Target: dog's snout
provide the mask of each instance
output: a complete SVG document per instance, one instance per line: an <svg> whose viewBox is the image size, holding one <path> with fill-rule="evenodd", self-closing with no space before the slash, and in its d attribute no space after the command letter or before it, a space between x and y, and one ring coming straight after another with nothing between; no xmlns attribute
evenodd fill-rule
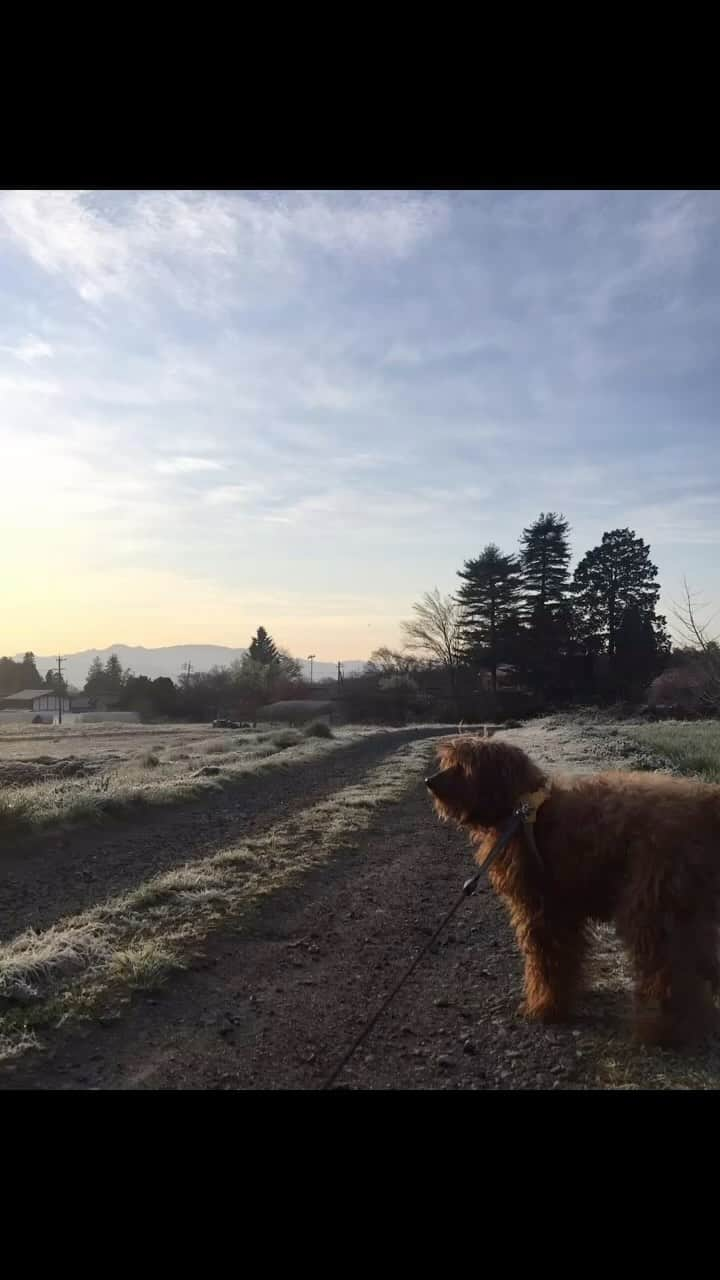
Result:
<svg viewBox="0 0 720 1280"><path fill-rule="evenodd" d="M434 794L437 788L437 781L441 775L441 771L425 778L425 786Z"/></svg>

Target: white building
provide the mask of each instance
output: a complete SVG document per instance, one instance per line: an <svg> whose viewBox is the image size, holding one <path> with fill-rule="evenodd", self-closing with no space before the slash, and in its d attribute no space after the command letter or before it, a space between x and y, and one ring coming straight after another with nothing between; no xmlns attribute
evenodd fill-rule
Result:
<svg viewBox="0 0 720 1280"><path fill-rule="evenodd" d="M27 711L35 713L58 714L60 700L57 694L46 688L42 689L26 689L0 699L0 709L12 711ZM62 695L62 712L69 712L71 708L71 699L66 695Z"/></svg>

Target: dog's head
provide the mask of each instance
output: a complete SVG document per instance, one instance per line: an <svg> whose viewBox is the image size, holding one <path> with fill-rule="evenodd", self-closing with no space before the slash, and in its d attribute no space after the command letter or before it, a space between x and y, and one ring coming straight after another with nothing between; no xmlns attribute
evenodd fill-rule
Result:
<svg viewBox="0 0 720 1280"><path fill-rule="evenodd" d="M536 790L544 784L545 777L520 748L506 742L467 736L448 741L441 746L439 753L439 770L425 780L439 816L451 819L461 825L485 828L495 827L511 815L521 796Z"/></svg>

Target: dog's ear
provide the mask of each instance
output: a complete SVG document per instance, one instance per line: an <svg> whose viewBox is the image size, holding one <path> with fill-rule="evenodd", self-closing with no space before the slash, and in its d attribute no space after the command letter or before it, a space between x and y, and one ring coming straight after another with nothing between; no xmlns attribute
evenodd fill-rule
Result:
<svg viewBox="0 0 720 1280"><path fill-rule="evenodd" d="M495 739L481 742L466 765L472 796L472 812L479 825L490 827L509 817L522 795L534 791L544 783L544 775L521 748L506 742Z"/></svg>

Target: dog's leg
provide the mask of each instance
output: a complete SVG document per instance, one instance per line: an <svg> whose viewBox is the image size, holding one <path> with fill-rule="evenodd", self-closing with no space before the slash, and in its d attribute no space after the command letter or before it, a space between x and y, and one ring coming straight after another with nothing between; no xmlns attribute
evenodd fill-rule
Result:
<svg viewBox="0 0 720 1280"><path fill-rule="evenodd" d="M641 978L636 986L635 1036L642 1042L649 1045L680 1047L699 1040L716 1028L716 1013L705 981L699 979L693 965L682 962L673 966L669 972L663 970Z"/></svg>
<svg viewBox="0 0 720 1280"><path fill-rule="evenodd" d="M699 971L701 979L707 984L708 994L712 1000L720 994L720 941L717 924L713 919L699 926L695 936Z"/></svg>
<svg viewBox="0 0 720 1280"><path fill-rule="evenodd" d="M587 936L583 921L552 922L541 915L527 916L516 914L513 921L518 943L525 959L524 987L525 998L519 1010L526 1018L548 1022L565 1020L570 1016L574 999L581 983L583 963L587 946Z"/></svg>
<svg viewBox="0 0 720 1280"><path fill-rule="evenodd" d="M716 1026L716 1016L712 999L712 989L718 978L717 956L711 949L709 933L700 922L695 922L695 927L678 926L677 922L666 922L662 930L653 919L626 939L635 967L636 1036L644 1043L671 1046L678 1046L700 1039Z"/></svg>

